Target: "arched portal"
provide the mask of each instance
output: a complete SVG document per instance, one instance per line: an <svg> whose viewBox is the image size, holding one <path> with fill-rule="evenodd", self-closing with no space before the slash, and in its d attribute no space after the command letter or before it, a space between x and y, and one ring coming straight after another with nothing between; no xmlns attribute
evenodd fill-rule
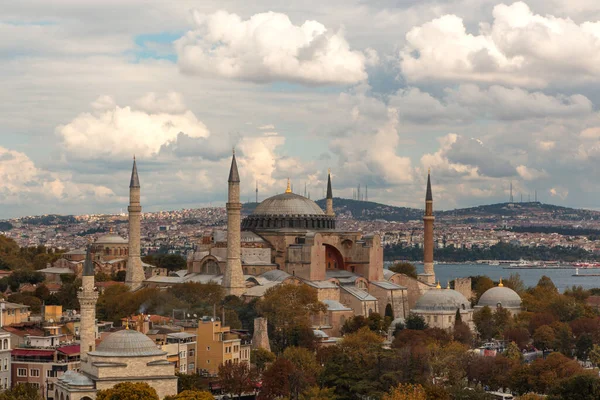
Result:
<svg viewBox="0 0 600 400"><path fill-rule="evenodd" d="M326 256L325 264L327 270L345 270L346 268L343 257L338 249L333 246L324 243L325 249L325 258Z"/></svg>

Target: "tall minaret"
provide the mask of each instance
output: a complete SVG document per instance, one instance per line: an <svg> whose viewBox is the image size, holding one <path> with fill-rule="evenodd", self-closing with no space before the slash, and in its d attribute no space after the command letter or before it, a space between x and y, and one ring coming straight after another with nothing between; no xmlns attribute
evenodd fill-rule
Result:
<svg viewBox="0 0 600 400"><path fill-rule="evenodd" d="M128 207L129 217L129 233L128 256L126 274L126 282L132 290L138 289L142 284L145 278L144 271L142 266L140 246L140 224L142 208L140 204L140 186L135 157L134 156L130 185L130 203Z"/></svg>
<svg viewBox="0 0 600 400"><path fill-rule="evenodd" d="M332 192L331 179L330 170L328 170L327 192L326 197L326 215L330 216L334 216L333 205L333 199Z"/></svg>
<svg viewBox="0 0 600 400"><path fill-rule="evenodd" d="M430 176L430 171L428 171L425 205L424 226L424 255L423 259L424 265L424 273L420 275L421 280L431 284L435 283L435 278L433 252L434 243L433 238L433 227L434 223L433 208L433 201Z"/></svg>
<svg viewBox="0 0 600 400"><path fill-rule="evenodd" d="M80 323L80 356L82 360L86 360L87 353L95 350L95 334L96 304L99 296L95 287L94 274L94 267L91 254L91 245L87 248L82 277L82 286L77 295L79 301L81 318Z"/></svg>
<svg viewBox="0 0 600 400"><path fill-rule="evenodd" d="M245 282L240 258L241 252L241 216L240 189L240 180L234 150L228 181L228 202L226 206L227 212L227 262L222 282L222 285L225 289L226 295L230 295L241 296L245 291Z"/></svg>

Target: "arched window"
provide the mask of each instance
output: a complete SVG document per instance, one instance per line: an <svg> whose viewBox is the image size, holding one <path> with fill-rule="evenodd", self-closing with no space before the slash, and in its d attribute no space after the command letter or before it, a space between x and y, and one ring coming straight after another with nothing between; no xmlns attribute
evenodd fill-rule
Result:
<svg viewBox="0 0 600 400"><path fill-rule="evenodd" d="M8 341L8 339L4 339L3 342L3 346L2 348L6 350L7 349L9 348Z"/></svg>

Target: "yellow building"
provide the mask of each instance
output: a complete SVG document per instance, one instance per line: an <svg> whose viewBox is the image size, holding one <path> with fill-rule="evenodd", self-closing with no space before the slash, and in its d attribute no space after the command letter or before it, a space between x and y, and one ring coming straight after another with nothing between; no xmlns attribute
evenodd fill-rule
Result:
<svg viewBox="0 0 600 400"><path fill-rule="evenodd" d="M197 335L196 366L198 371L206 370L210 374L216 374L220 365L230 362L236 363L243 362L249 362L250 356L250 344L243 344L238 334L231 332L230 327L226 327L221 326L221 322L212 318L206 318L198 321Z"/></svg>
<svg viewBox="0 0 600 400"><path fill-rule="evenodd" d="M29 318L30 313L29 306L21 304L12 303L4 301L0 301L1 316L0 323L0 327L18 323L27 322Z"/></svg>

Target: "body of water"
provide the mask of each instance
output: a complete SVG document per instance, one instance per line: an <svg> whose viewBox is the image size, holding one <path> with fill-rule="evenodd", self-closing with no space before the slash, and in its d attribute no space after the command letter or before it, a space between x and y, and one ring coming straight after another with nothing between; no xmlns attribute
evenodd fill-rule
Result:
<svg viewBox="0 0 600 400"><path fill-rule="evenodd" d="M555 269L505 269L501 266L476 264L436 264L435 269L436 279L439 279L441 286L445 288L448 281L456 278L482 275L490 277L492 280L497 281L501 278L506 279L512 274L517 273L519 274L526 287L535 286L541 277L545 275L551 278L557 288L562 292L567 288L576 285L587 289L594 288L600 288L600 276L574 277L575 272L575 268ZM600 274L600 269L583 269L579 268L579 274ZM418 273L423 272L423 264L416 264Z"/></svg>

